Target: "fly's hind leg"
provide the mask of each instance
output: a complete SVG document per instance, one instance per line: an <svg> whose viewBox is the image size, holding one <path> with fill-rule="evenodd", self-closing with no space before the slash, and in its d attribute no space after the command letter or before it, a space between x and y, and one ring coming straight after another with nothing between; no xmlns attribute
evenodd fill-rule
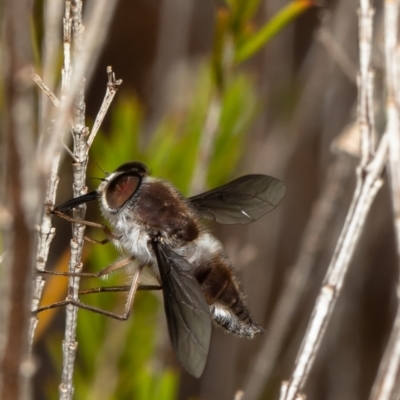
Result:
<svg viewBox="0 0 400 400"><path fill-rule="evenodd" d="M97 293L114 292L129 292L131 286L127 285L122 285L124 286L110 286L91 288L83 290L79 292L79 295L84 295ZM162 290L162 287L159 285L139 285L137 289L139 291L145 291Z"/></svg>
<svg viewBox="0 0 400 400"><path fill-rule="evenodd" d="M41 312L55 308L71 305L99 314L112 318L123 321L127 320L131 312L136 292L139 286L139 281L141 272L141 268L138 268L134 273L132 282L130 286L112 287L110 291L127 291L129 292L127 300L125 305L123 315L115 313L96 307L88 305L83 303L78 300L72 299L68 297L66 300L58 302L45 306L39 308L32 312L36 315ZM117 268L112 265L101 271L105 275L113 271ZM118 268L123 268L121 264ZM91 293L89 288L89 291L86 293ZM120 260L125 261L130 259ZM101 291L108 291L106 290L98 290ZM108 273L104 273L105 270ZM97 289L102 289L100 288L94 288Z"/></svg>
<svg viewBox="0 0 400 400"><path fill-rule="evenodd" d="M125 267L131 263L135 260L135 256L130 256L130 257L122 259L116 262L97 272L93 273L87 273L83 272L77 273L64 272L60 272L45 270L38 270L37 272L39 273L58 276L71 277L75 276L80 277L85 277L100 278L105 276L117 270Z"/></svg>

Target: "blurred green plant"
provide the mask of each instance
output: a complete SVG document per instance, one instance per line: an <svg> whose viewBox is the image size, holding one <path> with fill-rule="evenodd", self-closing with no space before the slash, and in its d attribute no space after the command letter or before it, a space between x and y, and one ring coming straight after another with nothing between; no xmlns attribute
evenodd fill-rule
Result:
<svg viewBox="0 0 400 400"><path fill-rule="evenodd" d="M310 5L310 1L300 0L291 2L259 30L254 27L253 18L262 0L227 0L227 8L218 11L212 56L197 72L195 90L185 109L165 116L155 129L150 138L144 137L144 112L138 98L121 98L116 100L111 109L112 117L110 135L99 132L91 150L91 160L89 176L99 176L99 168L110 172L123 163L133 160L141 161L148 165L154 176L168 179L186 195L190 195L197 162L202 159L202 146L207 127L206 122L212 106L217 104L219 112L216 127L212 134L212 146L207 158L205 186L214 187L229 180L241 157L247 132L261 107L254 80L236 66L261 50L265 44ZM118 399L164 399L168 400L177 398L179 374L177 369L172 367L156 368L160 363L154 360L165 358L164 350L161 355L156 353L160 347L160 332L167 336L164 322L158 317L163 311L157 294L144 292L137 294L130 322L118 322L90 312L80 311L77 335L79 345L74 382L75 386L75 398ZM84 296L82 300L97 307L120 313L123 308L125 296L118 293L102 293ZM119 258L112 245L93 246L86 269L100 270ZM107 279L107 286L126 284L117 273ZM82 284L90 287L105 285L97 280L82 280ZM51 343L50 349L55 363L60 366L59 354ZM47 391L49 399L57 396L52 387ZM169 348L166 354L173 354ZM97 235L89 230L89 235ZM175 362L166 365L179 365Z"/></svg>
<svg viewBox="0 0 400 400"><path fill-rule="evenodd" d="M214 78L218 87L223 88L226 80L234 74L238 66L260 52L265 45L289 24L302 14L306 10L314 5L313 0L293 0L286 5L260 28L257 28L254 22L254 16L261 4L261 0L226 0L228 8L220 8L217 12L212 61Z"/></svg>
<svg viewBox="0 0 400 400"><path fill-rule="evenodd" d="M312 1L306 0L296 0L289 3L284 7L270 20L261 27L258 31L249 33L245 36L240 35L241 39L238 43L235 53L234 60L237 64L247 60L258 52L267 43L287 25L295 19L308 8L313 5ZM252 0L247 8L246 10L251 10L247 13L243 13L245 15L249 14L252 15L253 7L251 7L251 3L256 3L258 0Z"/></svg>

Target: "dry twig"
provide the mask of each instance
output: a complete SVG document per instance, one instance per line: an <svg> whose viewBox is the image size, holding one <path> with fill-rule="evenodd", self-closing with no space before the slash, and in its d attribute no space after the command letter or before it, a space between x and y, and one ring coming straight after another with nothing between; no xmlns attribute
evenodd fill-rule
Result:
<svg viewBox="0 0 400 400"><path fill-rule="evenodd" d="M312 366L338 297L341 291L344 279L371 205L382 183L381 175L387 158L388 146L388 134L383 135L377 151L374 156L374 126L372 101L373 83L373 73L371 69L372 37L372 23L373 11L368 0L361 0L359 13L360 29L360 65L359 88L359 111L358 118L361 137L361 157L360 164L357 170L357 184L351 205L347 217L319 295L304 339L296 361L295 369L290 380L282 384L281 399L290 400L300 397Z"/></svg>
<svg viewBox="0 0 400 400"><path fill-rule="evenodd" d="M87 140L89 132L85 125L84 82L83 77L92 59L97 56L105 39L108 25L117 2L110 4L104 0L98 1L93 5L85 41L83 37L84 29L82 19L82 0L65 0L65 9L63 21L63 34L64 63L62 73L61 102L36 74L32 75L35 81L60 111L53 127L52 134L42 141L40 151L43 170L50 168L50 175L46 197L46 205L51 208L54 204L58 178L58 168L61 156L59 144L67 122L72 125L73 143L73 159L74 177L73 188L74 196L79 196L87 191L85 183L88 160L88 151L111 100L121 82L116 82L110 67L109 72L109 82L105 101L100 112L102 116L93 129L90 144ZM67 309L65 338L63 344L63 369L61 381L59 388L61 399L71 399L73 394L72 376L77 345L75 337L77 313L76 307L69 305ZM54 234L50 215L46 212L39 230L39 240L37 258L37 270L43 270L46 263L50 244ZM69 266L69 272L80 272L82 267L81 258L84 236L84 226L74 224L71 245L71 258ZM38 275L34 292L33 309L37 308L41 296L44 280ZM79 277L71 277L69 281L69 298L78 299L79 283ZM84 218L84 206L75 212L75 217ZM31 329L32 337L38 320L34 317ZM72 119L69 113L73 102L75 111Z"/></svg>

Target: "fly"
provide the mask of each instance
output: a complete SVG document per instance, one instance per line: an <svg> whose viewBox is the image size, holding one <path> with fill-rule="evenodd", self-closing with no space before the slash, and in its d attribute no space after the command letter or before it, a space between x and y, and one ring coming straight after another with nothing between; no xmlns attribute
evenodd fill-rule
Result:
<svg viewBox="0 0 400 400"><path fill-rule="evenodd" d="M106 177L95 191L70 200L55 208L54 212L69 221L102 228L110 241L123 250L127 257L95 274L80 274L86 276L104 276L117 269L128 268L133 276L132 285L118 289L129 292L123 315L119 315L92 307L77 301L68 300L38 309L37 311L72 303L80 307L125 321L130 315L136 290L162 289L169 334L174 352L184 368L196 378L202 375L207 359L211 335L211 321L231 333L241 337L253 338L257 334L264 332L263 328L251 318L238 282L235 271L228 259L221 244L202 223L202 219L210 219L222 224L245 224L255 221L275 208L285 195L285 185L276 178L256 174L244 176L220 187L186 199L170 182L149 175L148 167L139 162L130 162L122 165ZM67 215L73 208L93 200L98 200L103 214L113 229L88 221L75 220ZM146 285L140 280L145 275L153 277L154 285Z"/></svg>

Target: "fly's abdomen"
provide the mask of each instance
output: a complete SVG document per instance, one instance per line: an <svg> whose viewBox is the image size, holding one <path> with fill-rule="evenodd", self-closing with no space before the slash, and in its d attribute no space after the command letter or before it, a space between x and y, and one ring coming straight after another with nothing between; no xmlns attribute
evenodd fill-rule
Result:
<svg viewBox="0 0 400 400"><path fill-rule="evenodd" d="M256 323L252 321L235 278L232 270L228 263L221 257L215 257L204 266L197 268L194 274L201 286L207 302L210 306L210 309L213 320L229 332L239 336L252 337L259 333L263 333L264 329Z"/></svg>

